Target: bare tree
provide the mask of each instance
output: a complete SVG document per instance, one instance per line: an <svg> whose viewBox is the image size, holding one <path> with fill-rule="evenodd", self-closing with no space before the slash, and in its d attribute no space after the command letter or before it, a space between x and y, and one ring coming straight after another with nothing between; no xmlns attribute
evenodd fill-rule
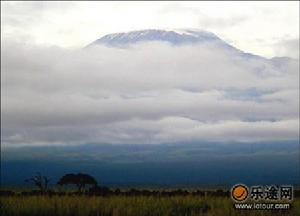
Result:
<svg viewBox="0 0 300 216"><path fill-rule="evenodd" d="M25 180L27 182L31 182L40 189L40 190L43 194L46 190L47 191L50 180L48 177L40 175L42 174L38 172L37 175L34 176L30 178Z"/></svg>

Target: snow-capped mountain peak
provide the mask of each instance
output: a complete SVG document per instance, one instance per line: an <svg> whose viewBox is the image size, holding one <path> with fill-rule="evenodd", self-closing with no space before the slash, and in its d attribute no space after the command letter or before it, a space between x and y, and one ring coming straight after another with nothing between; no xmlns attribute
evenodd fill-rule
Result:
<svg viewBox="0 0 300 216"><path fill-rule="evenodd" d="M118 33L108 34L100 38L91 44L89 45L96 45L98 44L110 46L120 46L134 44L142 42L156 41L165 42L175 45L205 42L216 42L224 45L229 46L226 42L223 41L213 33L201 30L191 29L169 29L165 30L153 29L145 29L147 30L142 30L126 32Z"/></svg>
<svg viewBox="0 0 300 216"><path fill-rule="evenodd" d="M213 33L208 31L197 29L146 29L144 30L139 30L126 32L114 33L105 35L88 45L87 47L93 47L96 45L102 45L111 47L126 48L131 45L134 45L145 42L164 42L175 46L179 45L200 44L208 44L213 46L230 52L234 56L245 59L254 59L264 61L269 61L275 66L284 65L292 60L289 58L281 58L267 59L263 57L250 53L244 52L229 44L223 40Z"/></svg>

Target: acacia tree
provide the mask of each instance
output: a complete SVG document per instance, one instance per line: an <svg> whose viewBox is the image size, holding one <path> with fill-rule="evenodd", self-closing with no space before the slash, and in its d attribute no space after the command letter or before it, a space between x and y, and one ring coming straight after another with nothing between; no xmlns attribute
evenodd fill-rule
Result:
<svg viewBox="0 0 300 216"><path fill-rule="evenodd" d="M83 188L84 189L86 185L92 185L97 186L97 182L94 177L91 176L87 174L84 174L80 173L76 174L70 173L71 174L67 174L60 178L60 179L57 184L60 185L65 185L72 184L77 186L79 192L81 192Z"/></svg>
<svg viewBox="0 0 300 216"><path fill-rule="evenodd" d="M47 191L49 182L50 182L50 179L48 177L40 175L42 174L38 172L37 175L25 180L27 182L31 182L36 186L39 188L42 193L46 191Z"/></svg>

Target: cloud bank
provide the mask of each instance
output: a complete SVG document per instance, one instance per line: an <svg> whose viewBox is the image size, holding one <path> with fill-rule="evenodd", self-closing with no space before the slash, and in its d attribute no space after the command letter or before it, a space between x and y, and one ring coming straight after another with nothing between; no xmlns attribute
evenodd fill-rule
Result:
<svg viewBox="0 0 300 216"><path fill-rule="evenodd" d="M1 139L3 145L11 146L22 145L38 145L100 143L164 143L207 140L212 141L240 141L244 142L282 140L299 140L299 61L286 61L279 64L263 58L249 58L233 55L222 49L206 45L188 46L173 46L162 43L146 43L137 45L127 49L108 48L100 46L88 49L70 50L53 47L44 47L21 43L4 41L1 52L1 102L2 116Z"/></svg>

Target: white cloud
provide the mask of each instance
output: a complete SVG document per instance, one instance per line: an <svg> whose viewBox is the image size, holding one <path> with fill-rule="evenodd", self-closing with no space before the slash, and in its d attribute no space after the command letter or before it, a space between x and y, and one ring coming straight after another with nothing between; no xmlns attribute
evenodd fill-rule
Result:
<svg viewBox="0 0 300 216"><path fill-rule="evenodd" d="M4 145L37 144L72 144L93 142L120 143L151 143L178 142L186 140L251 141L297 139L299 135L299 65L297 61L290 61L284 68L276 67L264 60L247 60L230 55L226 51L204 45L194 46L179 46L175 47L159 43L146 43L127 49L121 49L102 47L80 50L69 50L53 47L47 47L4 41L1 52L1 62L2 134L1 138Z"/></svg>

